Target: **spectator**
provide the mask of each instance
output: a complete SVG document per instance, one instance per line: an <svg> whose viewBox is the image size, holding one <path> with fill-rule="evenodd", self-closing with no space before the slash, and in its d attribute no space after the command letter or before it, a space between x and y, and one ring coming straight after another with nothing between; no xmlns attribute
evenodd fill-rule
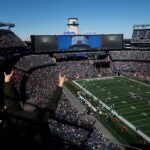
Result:
<svg viewBox="0 0 150 150"><path fill-rule="evenodd" d="M17 92L13 86L11 82L12 76L13 76L13 72L12 70L10 74L8 74L4 73L5 78L4 97L4 101L5 105L1 112L6 112L6 117L7 115L6 122L4 143L6 147L10 146L14 148L19 148L20 145L22 145L27 148L28 148L29 144L32 148L40 148L38 147L44 148L48 148L49 144L50 137L49 136L49 131L48 120L50 117L55 111L57 107L59 99L60 99L62 91L62 87L65 80L65 76L62 76L60 72L59 76L59 80L58 85L55 91L52 96L42 109L38 108L38 106L33 106L30 110L26 111L18 102L19 97Z"/></svg>

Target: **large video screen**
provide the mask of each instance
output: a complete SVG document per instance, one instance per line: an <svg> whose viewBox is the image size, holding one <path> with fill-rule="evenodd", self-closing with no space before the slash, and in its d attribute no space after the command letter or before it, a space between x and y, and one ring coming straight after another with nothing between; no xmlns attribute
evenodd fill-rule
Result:
<svg viewBox="0 0 150 150"><path fill-rule="evenodd" d="M101 41L101 36L99 35L58 35L58 50L61 51L81 51L95 49L100 49L102 44Z"/></svg>
<svg viewBox="0 0 150 150"><path fill-rule="evenodd" d="M112 50L118 49L122 49L123 47L123 34L111 34L101 35L95 34L97 35L31 35L31 41L34 52L39 53L58 52L78 51L87 51L111 49Z"/></svg>
<svg viewBox="0 0 150 150"><path fill-rule="evenodd" d="M33 51L39 53L52 52L57 50L58 43L57 38L57 36L53 35L31 35L31 40Z"/></svg>
<svg viewBox="0 0 150 150"><path fill-rule="evenodd" d="M111 34L109 35L102 35L102 48L105 49L122 49L123 47L123 34Z"/></svg>

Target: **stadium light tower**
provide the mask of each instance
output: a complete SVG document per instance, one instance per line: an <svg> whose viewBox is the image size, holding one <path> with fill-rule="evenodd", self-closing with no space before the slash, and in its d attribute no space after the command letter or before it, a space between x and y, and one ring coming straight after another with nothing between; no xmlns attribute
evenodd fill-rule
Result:
<svg viewBox="0 0 150 150"><path fill-rule="evenodd" d="M79 34L79 27L78 18L68 18L68 25L67 23L68 27L68 31L71 32L69 33L74 32L74 34Z"/></svg>
<svg viewBox="0 0 150 150"><path fill-rule="evenodd" d="M8 27L9 29L16 26L14 25L16 24L10 23L8 23L0 22L0 27Z"/></svg>

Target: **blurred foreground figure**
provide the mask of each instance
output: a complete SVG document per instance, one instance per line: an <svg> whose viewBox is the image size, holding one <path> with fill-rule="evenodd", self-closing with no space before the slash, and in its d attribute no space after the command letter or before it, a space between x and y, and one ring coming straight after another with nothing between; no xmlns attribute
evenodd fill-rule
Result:
<svg viewBox="0 0 150 150"><path fill-rule="evenodd" d="M11 81L13 75L13 71L10 71L12 72L8 74L4 73L4 82L5 80L4 89L4 106L0 111L2 115L3 113L3 126L4 128L2 142L3 143L5 148L15 148L19 149L34 148L41 149L46 148L50 148L50 132L48 123L48 119L53 115L58 105L58 103L61 97L63 84L65 80L65 76L62 76L60 72L58 79L58 85L55 91L51 97L50 96L47 103L46 103L44 108L38 108L38 106L30 100L26 101L30 104L25 104L23 107L20 103L20 97L17 91L13 85Z"/></svg>

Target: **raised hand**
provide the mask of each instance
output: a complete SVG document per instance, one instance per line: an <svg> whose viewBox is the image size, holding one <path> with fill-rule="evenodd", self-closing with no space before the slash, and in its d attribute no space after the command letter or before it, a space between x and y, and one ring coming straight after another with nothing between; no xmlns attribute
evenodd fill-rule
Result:
<svg viewBox="0 0 150 150"><path fill-rule="evenodd" d="M10 74L6 74L4 71L5 83L10 82L13 74L13 72L14 74L13 69Z"/></svg>
<svg viewBox="0 0 150 150"><path fill-rule="evenodd" d="M59 77L59 81L58 86L61 87L63 86L65 79L65 75L62 76L60 72Z"/></svg>

